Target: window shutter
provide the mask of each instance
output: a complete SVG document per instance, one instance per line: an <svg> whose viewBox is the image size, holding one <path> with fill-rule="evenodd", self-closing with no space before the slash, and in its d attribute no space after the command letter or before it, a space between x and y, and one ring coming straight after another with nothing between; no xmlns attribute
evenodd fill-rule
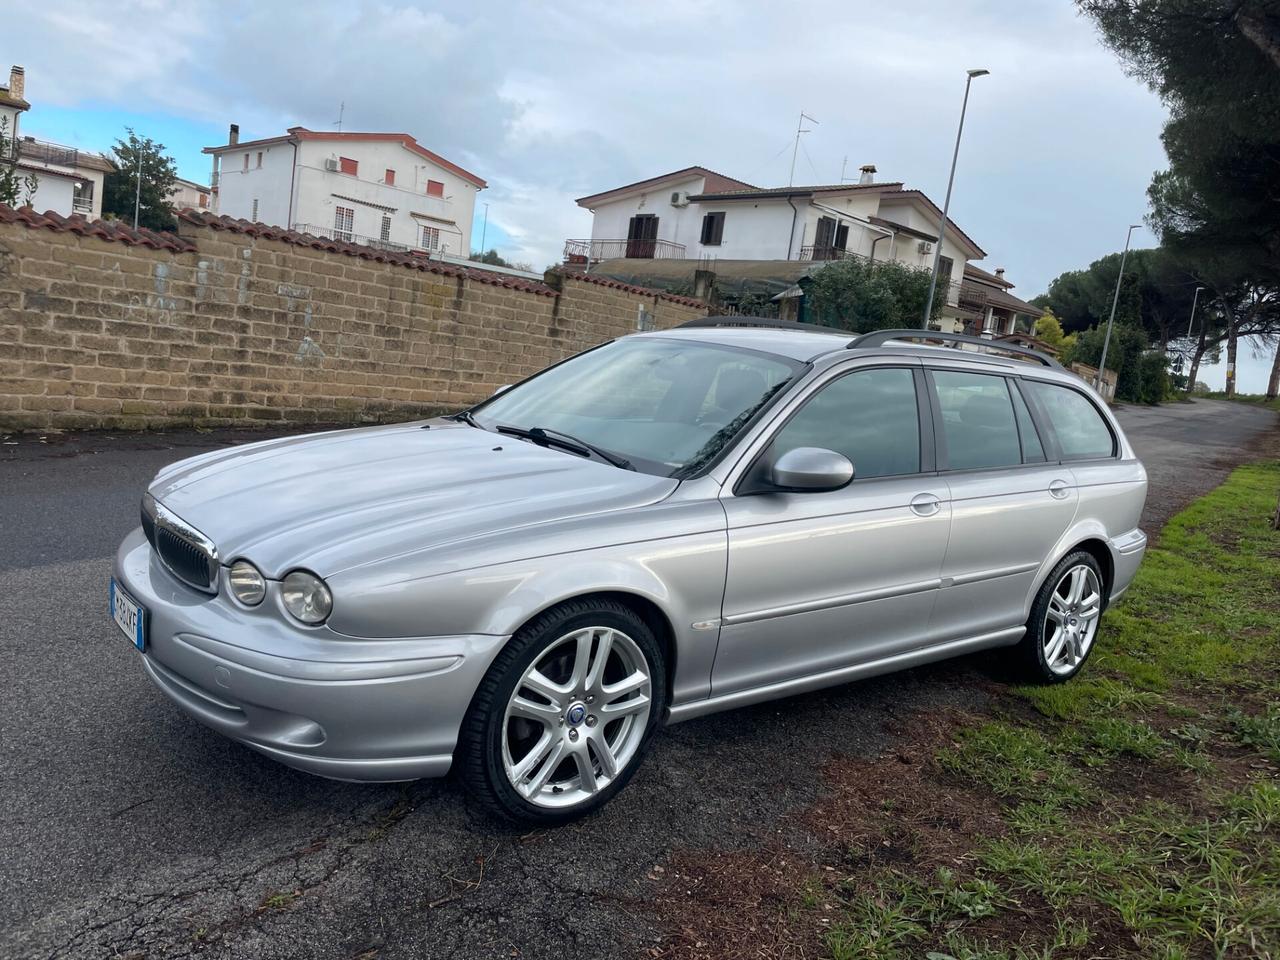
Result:
<svg viewBox="0 0 1280 960"><path fill-rule="evenodd" d="M357 176L358 164L356 160L344 157L339 157L340 172L346 175Z"/></svg>
<svg viewBox="0 0 1280 960"><path fill-rule="evenodd" d="M443 197L444 193L444 183L428 179L427 184L426 192L428 196L439 197Z"/></svg>

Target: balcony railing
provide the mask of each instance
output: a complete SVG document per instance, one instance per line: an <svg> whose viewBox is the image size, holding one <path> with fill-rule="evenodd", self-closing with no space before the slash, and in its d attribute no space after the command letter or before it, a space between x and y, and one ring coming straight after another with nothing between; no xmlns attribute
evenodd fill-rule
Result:
<svg viewBox="0 0 1280 960"><path fill-rule="evenodd" d="M70 167L76 167L78 160L78 150L49 142L39 141L32 138L24 138L18 142L19 155L23 159L55 166Z"/></svg>
<svg viewBox="0 0 1280 960"><path fill-rule="evenodd" d="M361 235L350 232L337 230L331 226L323 226L305 223L293 223L293 231L304 233L317 237L368 246L391 252L410 252L416 250L423 251L423 247L407 245L386 240Z"/></svg>
<svg viewBox="0 0 1280 960"><path fill-rule="evenodd" d="M73 214L87 217L92 215L93 203L91 198L78 198L73 198L72 207Z"/></svg>
<svg viewBox="0 0 1280 960"><path fill-rule="evenodd" d="M685 245L663 240L648 240L630 239L612 240L572 239L565 242L564 256L566 263L583 263L614 259L686 259Z"/></svg>
<svg viewBox="0 0 1280 960"><path fill-rule="evenodd" d="M980 313L985 312L988 302L987 292L982 286L970 283L951 284L951 287L959 287L955 294L957 305L962 309Z"/></svg>
<svg viewBox="0 0 1280 960"><path fill-rule="evenodd" d="M806 245L801 247L799 255L797 259L801 261L829 261L861 258L861 255L833 245Z"/></svg>

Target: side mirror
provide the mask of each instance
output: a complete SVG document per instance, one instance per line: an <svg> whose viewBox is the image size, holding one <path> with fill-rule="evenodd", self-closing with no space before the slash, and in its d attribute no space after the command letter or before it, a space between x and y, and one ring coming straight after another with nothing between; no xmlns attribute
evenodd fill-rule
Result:
<svg viewBox="0 0 1280 960"><path fill-rule="evenodd" d="M510 389L513 384L504 384L496 388L492 395L493 396L497 396Z"/></svg>
<svg viewBox="0 0 1280 960"><path fill-rule="evenodd" d="M848 458L837 452L828 449L812 447L798 447L783 454L774 461L768 474L772 486L780 490L803 492L816 492L840 489L852 481L855 474L854 466Z"/></svg>

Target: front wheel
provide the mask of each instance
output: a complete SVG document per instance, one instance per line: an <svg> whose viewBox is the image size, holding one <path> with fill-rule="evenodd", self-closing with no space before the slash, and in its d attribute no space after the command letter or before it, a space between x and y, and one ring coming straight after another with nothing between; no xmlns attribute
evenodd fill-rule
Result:
<svg viewBox="0 0 1280 960"><path fill-rule="evenodd" d="M1061 683L1079 672L1092 649L1096 638L1103 606L1103 578L1096 559L1086 551L1075 551L1058 563L1046 579L1033 604L1025 635L1019 646L1023 667L1031 679L1046 683Z"/></svg>
<svg viewBox="0 0 1280 960"><path fill-rule="evenodd" d="M459 742L459 768L463 782L489 812L523 823L548 825L565 822L600 807L624 786L638 766L665 699L665 668L662 652L651 630L632 609L607 599L566 603L545 613L517 632L489 668L464 721Z"/></svg>

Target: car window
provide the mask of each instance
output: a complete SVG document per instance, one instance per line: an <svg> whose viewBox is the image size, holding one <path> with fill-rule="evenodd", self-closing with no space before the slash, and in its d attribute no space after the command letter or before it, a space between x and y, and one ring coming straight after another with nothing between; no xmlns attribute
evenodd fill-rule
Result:
<svg viewBox="0 0 1280 960"><path fill-rule="evenodd" d="M1111 457L1115 452L1115 442L1112 433L1095 405L1079 392L1070 388L1039 381L1026 381L1048 419L1058 443L1063 459L1085 459Z"/></svg>
<svg viewBox="0 0 1280 960"><path fill-rule="evenodd" d="M951 469L978 469L1022 464L1022 458L1013 404L1004 377L938 370L932 374L942 419L941 428L947 450L947 466Z"/></svg>
<svg viewBox="0 0 1280 960"><path fill-rule="evenodd" d="M810 398L779 432L771 447L774 457L798 447L820 447L840 452L854 464L856 479L910 474L920 471L920 440L918 410L912 370L901 368L879 368L854 372L831 382Z"/></svg>
<svg viewBox="0 0 1280 960"><path fill-rule="evenodd" d="M789 382L801 365L783 357L714 344L686 340L638 337L621 339L579 355L504 392L478 407L473 415L478 425L492 429L505 426L527 429L539 427L564 433L627 458L637 469L668 476L684 473L711 460L733 439L754 413Z"/></svg>
<svg viewBox="0 0 1280 960"><path fill-rule="evenodd" d="M1022 448L1023 460L1027 463L1038 463L1046 461L1044 449L1028 407L1015 382L1008 383L1014 405Z"/></svg>

